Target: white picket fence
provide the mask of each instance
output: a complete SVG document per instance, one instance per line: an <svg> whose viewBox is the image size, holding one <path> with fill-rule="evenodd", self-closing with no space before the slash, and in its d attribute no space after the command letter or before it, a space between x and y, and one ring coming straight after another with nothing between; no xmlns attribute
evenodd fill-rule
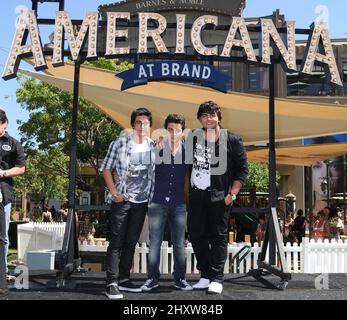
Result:
<svg viewBox="0 0 347 320"><path fill-rule="evenodd" d="M343 241L314 241L304 237L304 241L300 245L287 243L284 247L286 262L288 271L292 273L347 273L347 240ZM62 248L62 244L65 227L65 223L30 223L26 224L18 225L18 258L26 261L26 251L47 249L58 250ZM234 243L228 245L228 254L224 271L226 274L231 273L246 273L253 268L257 268L257 263L258 257L261 251L261 246L255 243L247 257L241 263L237 271L236 265L232 266L232 259L247 243ZM149 248L145 242L137 245L135 250L133 267L132 272L136 273L147 274L147 259ZM173 248L168 246L168 242L163 242L161 249L161 256L160 269L162 274L169 274L173 272ZM186 247L186 274L198 273L196 266L196 261L192 247L189 242ZM80 251L101 252L106 252L108 245L107 241L89 244L86 242L78 244Z"/></svg>
<svg viewBox="0 0 347 320"><path fill-rule="evenodd" d="M330 243L327 239L323 242L319 239L316 243L313 239L310 242L308 238L304 238L303 251L303 273L347 273L347 240L343 241L341 240L337 241L333 240Z"/></svg>
<svg viewBox="0 0 347 320"><path fill-rule="evenodd" d="M65 223L50 223L30 222L25 224L21 224L17 226L17 233L18 259L21 260L26 261L26 254L28 251L43 250L59 250L62 248L64 232L65 232Z"/></svg>

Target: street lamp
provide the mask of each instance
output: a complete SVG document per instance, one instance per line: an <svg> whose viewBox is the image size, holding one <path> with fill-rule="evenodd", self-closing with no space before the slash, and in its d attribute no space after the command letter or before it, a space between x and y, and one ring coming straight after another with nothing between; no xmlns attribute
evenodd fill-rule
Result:
<svg viewBox="0 0 347 320"><path fill-rule="evenodd" d="M287 204L288 211L294 212L295 210L295 208L296 196L290 191L285 197Z"/></svg>
<svg viewBox="0 0 347 320"><path fill-rule="evenodd" d="M321 185L321 189L324 195L326 195L328 187L328 182L326 177L325 177L320 178L322 179Z"/></svg>
<svg viewBox="0 0 347 320"><path fill-rule="evenodd" d="M286 209L284 213L283 231L283 237L285 234L285 229L286 219L287 213L293 212L295 211L295 207L296 197L291 191L285 196L286 208Z"/></svg>
<svg viewBox="0 0 347 320"><path fill-rule="evenodd" d="M325 160L324 162L326 165L326 177L322 177L321 188L323 194L327 196L327 207L331 206L330 205L330 171L329 167L332 162L331 160Z"/></svg>

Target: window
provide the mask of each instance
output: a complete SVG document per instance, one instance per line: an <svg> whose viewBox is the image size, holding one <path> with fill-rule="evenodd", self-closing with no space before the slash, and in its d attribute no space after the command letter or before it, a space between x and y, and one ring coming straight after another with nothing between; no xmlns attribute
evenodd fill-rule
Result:
<svg viewBox="0 0 347 320"><path fill-rule="evenodd" d="M231 62L214 62L214 65L217 70L223 74L231 78L232 76L232 67ZM227 83L227 90L232 90L232 79L230 79Z"/></svg>
<svg viewBox="0 0 347 320"><path fill-rule="evenodd" d="M313 69L313 72L324 72L324 68L321 66L315 65Z"/></svg>
<svg viewBox="0 0 347 320"><path fill-rule="evenodd" d="M250 64L249 69L249 90L252 91L261 91L268 90L269 88L268 72L268 68L254 66Z"/></svg>

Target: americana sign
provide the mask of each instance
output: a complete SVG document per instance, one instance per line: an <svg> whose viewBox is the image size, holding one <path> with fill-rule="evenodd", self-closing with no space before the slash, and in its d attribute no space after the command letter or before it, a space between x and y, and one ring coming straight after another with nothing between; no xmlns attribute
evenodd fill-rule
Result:
<svg viewBox="0 0 347 320"><path fill-rule="evenodd" d="M162 37L167 28L167 20L164 15L154 12L138 12L136 16L138 21L138 43L137 52L139 56L145 55L148 60L148 41L152 40L157 51L152 55L167 54L185 55L187 46L191 46L198 55L210 57L219 56L227 59L232 57L234 48L242 49L247 61L264 65L271 65L271 52L278 52L284 69L289 72L300 72L308 75L313 74L315 62L324 66L326 78L333 84L339 86L343 86L338 69L327 26L324 22L316 22L311 25L304 58L299 71L296 62L296 44L295 21L286 21L286 34L281 33L277 28L272 20L263 18L259 19L260 30L259 35L259 49L257 53L253 44L244 17L233 17L222 49L217 46L205 46L202 35L205 29L218 26L218 15L203 15L198 17L188 29L186 22L186 14L176 13L176 47L169 51ZM131 12L107 12L107 25L105 42L106 52L99 54L98 49L99 17L98 12L87 12L78 32L74 28L69 13L65 11L57 11L55 21L53 55L53 66L57 67L63 65L63 43L65 36L70 50L72 60L77 61L81 53L86 47L87 53L86 59L95 59L101 56L106 58L121 57L126 58L130 53L130 46L121 46L129 37L129 29L119 29L119 22L130 22L133 16ZM29 10L22 13L19 19L8 58L2 75L5 80L15 77L21 60L26 57L33 56L36 70L41 70L47 68L46 62L40 35L40 31L34 11ZM186 33L189 29L190 42L186 43ZM27 33L30 37L29 43L28 40Z"/></svg>

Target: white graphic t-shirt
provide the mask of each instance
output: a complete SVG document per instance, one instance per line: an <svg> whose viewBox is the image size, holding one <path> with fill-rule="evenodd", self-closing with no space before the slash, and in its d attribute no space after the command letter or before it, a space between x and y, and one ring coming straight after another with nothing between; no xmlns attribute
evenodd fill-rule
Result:
<svg viewBox="0 0 347 320"><path fill-rule="evenodd" d="M133 141L131 143L131 149L130 160L127 174L126 183L126 193L130 202L136 203L140 203L147 202L149 197L150 190L149 189L149 181L148 173L151 167L150 144L146 139L142 144L138 144Z"/></svg>
<svg viewBox="0 0 347 320"><path fill-rule="evenodd" d="M194 152L192 171L191 178L191 185L197 187L198 189L205 190L210 187L210 167L212 152L212 146L208 145L209 146L205 146L197 142Z"/></svg>

